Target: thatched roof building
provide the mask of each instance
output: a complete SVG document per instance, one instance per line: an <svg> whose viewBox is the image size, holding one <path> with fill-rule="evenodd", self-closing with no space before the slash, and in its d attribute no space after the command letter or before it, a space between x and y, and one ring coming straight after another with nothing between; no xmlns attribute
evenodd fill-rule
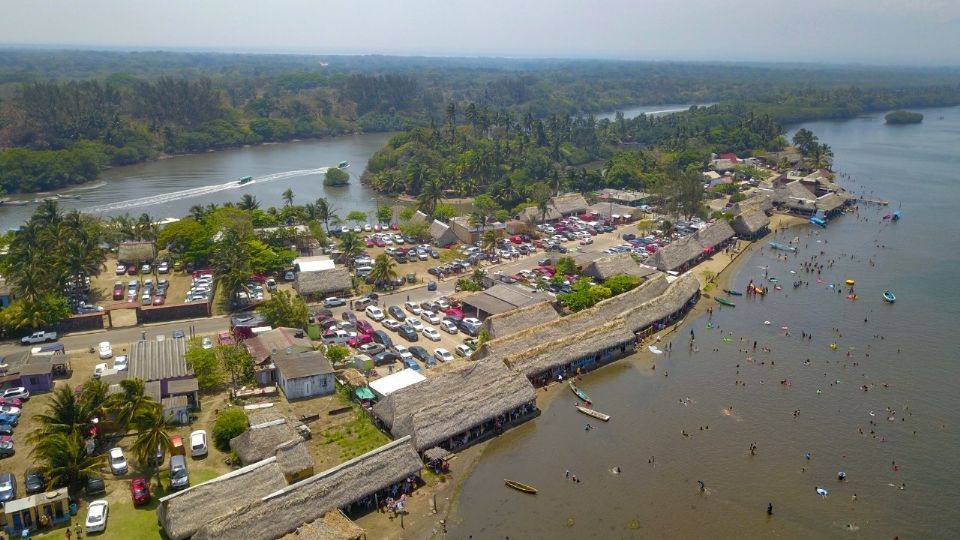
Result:
<svg viewBox="0 0 960 540"><path fill-rule="evenodd" d="M658 250L653 256L648 259L648 264L652 264L661 271L674 271L680 269L685 265L701 256L703 251L703 247L692 234L680 239Z"/></svg>
<svg viewBox="0 0 960 540"><path fill-rule="evenodd" d="M366 537L364 530L338 510L327 513L321 518L300 527L296 530L282 537L281 540L359 540Z"/></svg>
<svg viewBox="0 0 960 540"><path fill-rule="evenodd" d="M346 506L378 491L419 473L422 467L422 463L409 437L404 437L342 464L277 491L230 514L218 517L200 528L192 540L273 540L295 531L305 524L316 521L328 513Z"/></svg>
<svg viewBox="0 0 960 540"><path fill-rule="evenodd" d="M586 265L582 270L582 274L588 276L601 280L605 280L618 275L631 275L644 278L653 274L657 273L657 269L638 263L631 253L618 253L611 255L598 258Z"/></svg>
<svg viewBox="0 0 960 540"><path fill-rule="evenodd" d="M633 332L625 326L623 319L616 319L582 332L569 335L556 341L535 343L531 348L509 357L504 360L508 367L518 371L531 378L556 367L564 366L573 362L600 354L604 350L621 346L625 344L632 344L635 338Z"/></svg>
<svg viewBox="0 0 960 540"><path fill-rule="evenodd" d="M561 219L562 217L580 213L586 210L589 205L581 193L569 193L562 195L552 197L548 205L546 215L542 215L539 209L535 207L530 207L523 210L520 215L521 220L529 222L538 222L542 219L546 221L551 221Z"/></svg>
<svg viewBox="0 0 960 540"><path fill-rule="evenodd" d="M713 223L709 224L697 231L693 236L702 247L713 249L723 244L736 235L729 222L725 219L718 219Z"/></svg>
<svg viewBox="0 0 960 540"><path fill-rule="evenodd" d="M773 199L775 203L785 207L792 211L805 214L814 213L816 210L816 196L798 180L788 183L774 192Z"/></svg>
<svg viewBox="0 0 960 540"><path fill-rule="evenodd" d="M338 374L338 377L349 386L356 388L362 387L367 385L367 381L360 371L354 368L347 368Z"/></svg>
<svg viewBox="0 0 960 540"><path fill-rule="evenodd" d="M422 382L417 385L392 393L374 406L373 411L394 437L412 436L414 447L419 451L427 450L467 430L534 401L536 397L533 386L524 376L507 368L502 362L470 363Z"/></svg>
<svg viewBox="0 0 960 540"><path fill-rule="evenodd" d="M173 540L182 540L190 537L199 529L215 518L232 514L248 504L285 487L287 483L275 458L269 458L224 475L161 498L157 510L157 517L167 537Z"/></svg>
<svg viewBox="0 0 960 540"><path fill-rule="evenodd" d="M489 316L483 322L482 329L487 331L492 339L500 338L515 333L520 332L532 327L553 322L559 319L559 315L550 301L543 301L506 312Z"/></svg>
<svg viewBox="0 0 960 540"><path fill-rule="evenodd" d="M817 209L827 214L835 213L846 205L848 201L848 199L840 194L834 193L830 193L817 199L816 204Z"/></svg>
<svg viewBox="0 0 960 540"><path fill-rule="evenodd" d="M230 449L235 451L243 464L248 464L263 460L274 455L278 446L293 439L300 439L294 429L285 418L281 418L261 424L253 425L240 435L230 440Z"/></svg>
<svg viewBox="0 0 960 540"><path fill-rule="evenodd" d="M348 270L344 268L333 268L335 269L313 272L298 272L296 276L294 287L299 294L305 296L309 296L320 297L344 292L352 289L352 279Z"/></svg>
<svg viewBox="0 0 960 540"><path fill-rule="evenodd" d="M763 235L765 231L767 231L770 224L770 218L761 209L748 209L735 217L733 224L733 228L739 237L746 239L753 239Z"/></svg>
<svg viewBox="0 0 960 540"><path fill-rule="evenodd" d="M435 244L441 246L445 246L456 243L458 239L452 228L448 225L438 220L434 220L429 227L429 234Z"/></svg>
<svg viewBox="0 0 960 540"><path fill-rule="evenodd" d="M286 442L279 444L275 450L275 456L282 472L288 483L293 483L314 474L314 460L301 438L297 437Z"/></svg>
<svg viewBox="0 0 960 540"><path fill-rule="evenodd" d="M125 263L135 263L148 262L152 263L157 258L157 250L155 242L151 241L130 241L128 242L123 242L119 245L118 252L118 261Z"/></svg>
<svg viewBox="0 0 960 540"><path fill-rule="evenodd" d="M285 419L284 415L280 413L274 408L264 408L248 411L246 411L249 425L254 425L265 424L276 420Z"/></svg>
<svg viewBox="0 0 960 540"><path fill-rule="evenodd" d="M687 273L680 277L668 286L665 292L659 296L637 306L624 314L625 327L632 332L637 332L680 311L688 302L699 294L699 282L693 274Z"/></svg>

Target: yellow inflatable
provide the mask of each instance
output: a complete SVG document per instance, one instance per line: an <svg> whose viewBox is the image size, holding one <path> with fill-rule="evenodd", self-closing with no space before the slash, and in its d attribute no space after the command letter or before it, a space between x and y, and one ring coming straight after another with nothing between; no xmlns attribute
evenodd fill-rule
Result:
<svg viewBox="0 0 960 540"><path fill-rule="evenodd" d="M831 350L837 350L838 346L836 343L831 343L829 346Z"/></svg>
<svg viewBox="0 0 960 540"><path fill-rule="evenodd" d="M847 278L845 282L848 286L854 286L855 284L855 280Z"/></svg>

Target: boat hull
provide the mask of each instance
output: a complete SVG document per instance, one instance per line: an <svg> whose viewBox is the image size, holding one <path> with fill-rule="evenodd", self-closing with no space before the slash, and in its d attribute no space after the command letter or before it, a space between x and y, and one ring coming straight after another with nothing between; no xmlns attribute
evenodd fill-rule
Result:
<svg viewBox="0 0 960 540"><path fill-rule="evenodd" d="M537 489L531 486L522 483L507 479L504 479L505 485L511 488L524 493L531 494L537 494Z"/></svg>
<svg viewBox="0 0 960 540"><path fill-rule="evenodd" d="M718 297L714 297L714 300L718 303L725 306L732 307L736 307L736 305L732 302L724 298Z"/></svg>
<svg viewBox="0 0 960 540"><path fill-rule="evenodd" d="M576 406L577 410L582 413L586 415L600 420L606 422L610 420L610 415L581 406Z"/></svg>

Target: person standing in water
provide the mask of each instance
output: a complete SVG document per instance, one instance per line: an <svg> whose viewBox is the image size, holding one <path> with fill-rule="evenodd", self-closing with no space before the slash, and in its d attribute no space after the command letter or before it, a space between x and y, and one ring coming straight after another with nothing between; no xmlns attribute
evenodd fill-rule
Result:
<svg viewBox="0 0 960 540"><path fill-rule="evenodd" d="M768 503L767 512L768 515L772 515L773 513L773 507L772 503Z"/></svg>

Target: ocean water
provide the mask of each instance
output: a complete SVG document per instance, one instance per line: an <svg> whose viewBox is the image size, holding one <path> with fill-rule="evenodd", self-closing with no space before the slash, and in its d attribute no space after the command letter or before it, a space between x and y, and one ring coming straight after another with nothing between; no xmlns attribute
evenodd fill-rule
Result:
<svg viewBox="0 0 960 540"><path fill-rule="evenodd" d="M546 413L492 442L463 488L448 528L455 538L841 538L960 538L960 522L953 514L960 505L960 394L956 389L960 366L955 340L960 298L954 277L960 264L956 203L960 200L960 108L924 110L925 122L911 126L884 126L881 114L843 122L818 122L804 125L833 147L842 184L855 192L890 200L891 207L860 205L858 214L839 217L825 230L804 225L764 239L799 240L799 254L786 256L769 248L753 253L731 278L732 289L743 290L748 282L775 275L783 287L761 298L733 297L737 308L714 307L714 313L691 319L673 336L670 355L656 356L645 352L586 376L581 385L592 396L595 408L612 415L610 423L594 422L574 410L575 398L566 388L554 387ZM504 487L506 477L539 487L539 495L528 496ZM854 278L857 300L848 299L848 287L828 287ZM804 260L824 264L819 275L801 270ZM897 224L881 218L899 207L905 216ZM899 300L891 306L880 298L886 288L895 291ZM567 469L582 481L576 484L565 477ZM792 283L798 279L810 283L794 290ZM814 488L826 488L828 497L818 497Z"/></svg>

